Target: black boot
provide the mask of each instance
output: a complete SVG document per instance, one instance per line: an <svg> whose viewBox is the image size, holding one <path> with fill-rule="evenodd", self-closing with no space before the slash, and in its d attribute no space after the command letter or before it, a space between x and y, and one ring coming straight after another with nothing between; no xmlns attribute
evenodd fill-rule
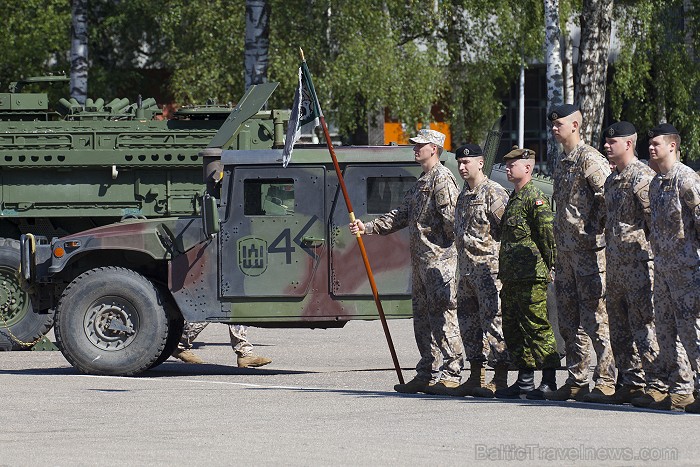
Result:
<svg viewBox="0 0 700 467"><path fill-rule="evenodd" d="M504 389L500 389L496 390L495 395L496 398L516 399L526 394L534 389L534 369L521 369L518 373L518 378L514 384Z"/></svg>
<svg viewBox="0 0 700 467"><path fill-rule="evenodd" d="M542 369L542 379L541 383L538 388L531 392L526 395L526 398L532 400L545 400L547 394L551 394L553 392L557 389L556 378L556 369Z"/></svg>

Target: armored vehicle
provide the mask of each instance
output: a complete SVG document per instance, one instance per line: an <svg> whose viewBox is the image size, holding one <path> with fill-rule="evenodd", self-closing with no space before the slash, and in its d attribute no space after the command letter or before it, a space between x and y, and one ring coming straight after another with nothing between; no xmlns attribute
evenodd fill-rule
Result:
<svg viewBox="0 0 700 467"><path fill-rule="evenodd" d="M378 318L356 241L347 228L347 209L326 147L297 147L289 167L281 168L281 149L222 149L236 128L222 128L200 156L209 183L200 215L147 219L134 218L57 238L29 234L21 235L22 276L36 306L56 310L56 337L58 346L71 364L86 374L135 375L164 361L173 352L182 331L183 320L246 324L267 327L342 327L348 320ZM421 171L410 146L342 147L335 151L358 218L370 219L399 205L406 190L417 180ZM398 318L411 316L411 289L407 231L399 231L391 236L369 236L365 242L387 318ZM274 89L252 86L242 102L264 102ZM453 154L441 158L457 177L457 167Z"/></svg>
<svg viewBox="0 0 700 467"><path fill-rule="evenodd" d="M83 107L74 100L64 99L50 107L46 92L22 92L27 85L38 87L68 81L66 76L45 76L25 79L11 84L9 91L0 94L0 266L0 350L27 348L49 330L53 322L53 309L32 303L17 281L16 272L19 262L19 236L30 231L50 238L63 236L130 218L155 218L198 214L197 198L203 193L201 150L208 145L222 124L237 126L227 147L243 149L269 149L283 144L284 124L289 117L289 111L259 111L263 106L247 105L235 120L230 116L235 107L212 104L180 108L171 119L162 119L162 113L153 99L88 99Z"/></svg>

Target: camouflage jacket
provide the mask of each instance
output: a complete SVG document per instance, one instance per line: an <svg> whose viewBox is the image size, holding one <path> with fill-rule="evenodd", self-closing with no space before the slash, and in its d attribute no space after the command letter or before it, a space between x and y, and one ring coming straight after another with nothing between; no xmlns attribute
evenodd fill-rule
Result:
<svg viewBox="0 0 700 467"><path fill-rule="evenodd" d="M456 180L450 171L439 162L429 172L422 174L413 187L407 191L401 205L397 208L365 224L366 232L386 235L406 227L409 229L411 255L414 265L433 266L438 262L448 262L447 267L456 268L456 251L454 243L454 213L456 201L459 193Z"/></svg>
<svg viewBox="0 0 700 467"><path fill-rule="evenodd" d="M605 246L603 232L605 221L604 182L611 172L606 158L592 147L580 142L569 155L563 154L555 167L553 176L554 200L556 211L554 219L554 230L558 250L592 250Z"/></svg>
<svg viewBox="0 0 700 467"><path fill-rule="evenodd" d="M455 213L455 233L460 273L464 275L473 273L475 264L486 264L492 273L498 273L498 254L500 246L500 224L508 199L508 192L499 184L486 178L472 190L466 182L458 198Z"/></svg>
<svg viewBox="0 0 700 467"><path fill-rule="evenodd" d="M654 171L641 161L634 159L622 172L614 171L605 182L606 228L605 232L606 244L606 255L608 260L619 261L637 260L646 261L652 258L651 248L647 238L650 222L649 186L655 175Z"/></svg>
<svg viewBox="0 0 700 467"><path fill-rule="evenodd" d="M503 282L516 281L549 281L549 271L554 265L556 253L553 231L553 214L548 201L544 194L530 181L518 192L512 194L505 210L501 224L501 242L499 262L499 277Z"/></svg>
<svg viewBox="0 0 700 467"><path fill-rule="evenodd" d="M651 223L650 230L651 242L655 257L655 265L659 270L668 271L681 267L700 268L700 176L678 161L666 175L659 174L650 182L649 195L651 207Z"/></svg>

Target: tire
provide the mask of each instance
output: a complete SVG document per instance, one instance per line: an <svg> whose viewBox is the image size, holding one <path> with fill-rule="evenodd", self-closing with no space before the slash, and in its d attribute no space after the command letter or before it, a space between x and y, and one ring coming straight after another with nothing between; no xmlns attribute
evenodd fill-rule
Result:
<svg viewBox="0 0 700 467"><path fill-rule="evenodd" d="M0 238L0 350L28 350L32 345L25 345L21 343L32 344L46 334L54 324L54 310L35 311L28 294L22 290L17 277L20 261L20 244L18 240L4 238Z"/></svg>
<svg viewBox="0 0 700 467"><path fill-rule="evenodd" d="M152 364L150 368L153 368L161 364L170 357L177 347L184 329L184 324L185 322L182 316L176 312L176 317L173 313L171 315L167 340L163 351L156 361Z"/></svg>
<svg viewBox="0 0 700 467"><path fill-rule="evenodd" d="M79 371L88 374L130 376L143 372L152 366L162 354L168 340L170 321L164 308L164 301L156 288L148 279L129 269L114 267L101 267L85 272L73 280L65 289L57 306L55 332L58 346L66 359Z"/></svg>

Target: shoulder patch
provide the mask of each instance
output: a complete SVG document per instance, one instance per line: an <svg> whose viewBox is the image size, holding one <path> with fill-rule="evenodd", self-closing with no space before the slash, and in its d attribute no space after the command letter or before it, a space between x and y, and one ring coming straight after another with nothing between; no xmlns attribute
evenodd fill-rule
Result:
<svg viewBox="0 0 700 467"><path fill-rule="evenodd" d="M544 205L544 201L541 199L536 199L535 201L535 205L538 206L540 206Z"/></svg>

